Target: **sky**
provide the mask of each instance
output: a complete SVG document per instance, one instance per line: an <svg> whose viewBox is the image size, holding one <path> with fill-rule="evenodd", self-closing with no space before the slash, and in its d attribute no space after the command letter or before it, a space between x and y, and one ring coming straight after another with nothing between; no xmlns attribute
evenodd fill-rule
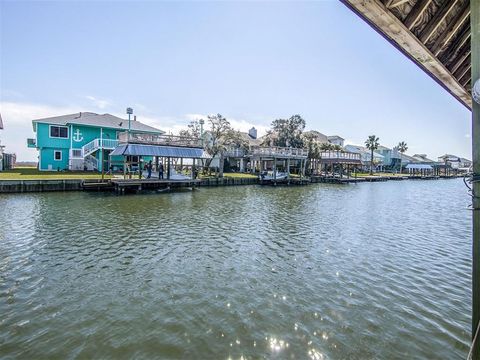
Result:
<svg viewBox="0 0 480 360"><path fill-rule="evenodd" d="M341 135L348 143L361 145L370 134L378 136L382 145L393 147L401 141L408 142L408 154L423 153L434 159L446 153L471 158L471 116L469 111L427 75L339 1L160 2L62 1L0 1L0 109L5 129L0 131L0 140L8 152L15 152L19 161L37 160L37 150L26 148L26 139L34 136L31 120L83 111L113 114L124 117L126 107L133 107L138 120L174 133L192 120L214 113L222 113L237 129L245 131L254 125L263 135L273 120L299 114L306 120L307 128L329 135Z"/></svg>

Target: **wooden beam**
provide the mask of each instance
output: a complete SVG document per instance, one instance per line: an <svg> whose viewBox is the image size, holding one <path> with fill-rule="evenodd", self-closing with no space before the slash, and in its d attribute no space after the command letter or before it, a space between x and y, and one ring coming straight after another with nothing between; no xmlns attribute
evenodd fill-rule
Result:
<svg viewBox="0 0 480 360"><path fill-rule="evenodd" d="M471 64L471 55L467 56L462 63L455 72L453 72L454 77L458 79L462 78L464 74L470 70Z"/></svg>
<svg viewBox="0 0 480 360"><path fill-rule="evenodd" d="M453 75L453 73L454 73L471 53L470 49L470 45L468 43L463 46L449 65L448 67Z"/></svg>
<svg viewBox="0 0 480 360"><path fill-rule="evenodd" d="M459 80L459 81L462 85L464 87L467 85L470 80L471 74L468 72L464 74Z"/></svg>
<svg viewBox="0 0 480 360"><path fill-rule="evenodd" d="M401 5L409 1L410 0L388 0L386 4L386 7L390 9Z"/></svg>
<svg viewBox="0 0 480 360"><path fill-rule="evenodd" d="M469 26L465 26L455 39L450 44L442 54L439 59L442 63L448 66L455 58L462 49L467 45L468 47L468 40L470 36L470 30Z"/></svg>
<svg viewBox="0 0 480 360"><path fill-rule="evenodd" d="M430 4L432 0L418 0L413 7L403 22L407 29L411 30L420 17Z"/></svg>
<svg viewBox="0 0 480 360"><path fill-rule="evenodd" d="M440 55L439 54L445 46L455 35L459 31L461 27L468 18L470 11L469 2L466 2L463 9L450 21L445 29L438 37L431 48L432 53L436 56Z"/></svg>
<svg viewBox="0 0 480 360"><path fill-rule="evenodd" d="M445 19L450 12L456 5L458 2L458 0L447 0L443 2L443 3L421 32L419 36L420 41L425 43L429 40L433 33L437 30L440 25Z"/></svg>
<svg viewBox="0 0 480 360"><path fill-rule="evenodd" d="M424 44L420 42L416 36L378 0L340 0L349 8L362 18L381 35L406 56L414 62L440 85L444 88L465 106L470 109L472 100L470 95L439 59L436 58Z"/></svg>

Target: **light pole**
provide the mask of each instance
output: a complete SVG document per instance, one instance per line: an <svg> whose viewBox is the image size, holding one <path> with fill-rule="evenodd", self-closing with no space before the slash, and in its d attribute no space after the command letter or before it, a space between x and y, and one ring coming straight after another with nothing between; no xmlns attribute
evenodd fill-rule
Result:
<svg viewBox="0 0 480 360"><path fill-rule="evenodd" d="M131 116L133 113L133 109L129 107L126 110L127 115L128 113L128 143L130 140L131 123Z"/></svg>
<svg viewBox="0 0 480 360"><path fill-rule="evenodd" d="M202 148L204 147L204 143L203 130L204 120L202 119L199 120L200 128L200 132L201 140Z"/></svg>

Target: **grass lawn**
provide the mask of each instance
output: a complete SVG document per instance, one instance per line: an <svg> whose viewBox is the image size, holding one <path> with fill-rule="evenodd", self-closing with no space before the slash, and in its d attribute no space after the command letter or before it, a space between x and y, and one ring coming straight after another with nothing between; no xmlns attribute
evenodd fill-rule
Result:
<svg viewBox="0 0 480 360"><path fill-rule="evenodd" d="M101 173L93 172L65 172L45 171L39 172L36 168L28 167L21 167L10 170L7 170L0 172L0 180L52 180L75 179L101 179ZM106 175L105 178L112 178Z"/></svg>

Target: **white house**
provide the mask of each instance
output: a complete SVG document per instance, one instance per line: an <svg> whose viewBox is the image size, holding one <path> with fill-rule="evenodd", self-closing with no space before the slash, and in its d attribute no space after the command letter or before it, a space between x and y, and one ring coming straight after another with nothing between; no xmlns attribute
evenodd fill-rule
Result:
<svg viewBox="0 0 480 360"><path fill-rule="evenodd" d="M345 139L337 135L332 135L327 137L328 140L331 144L336 145L343 147L344 145L344 141Z"/></svg>

